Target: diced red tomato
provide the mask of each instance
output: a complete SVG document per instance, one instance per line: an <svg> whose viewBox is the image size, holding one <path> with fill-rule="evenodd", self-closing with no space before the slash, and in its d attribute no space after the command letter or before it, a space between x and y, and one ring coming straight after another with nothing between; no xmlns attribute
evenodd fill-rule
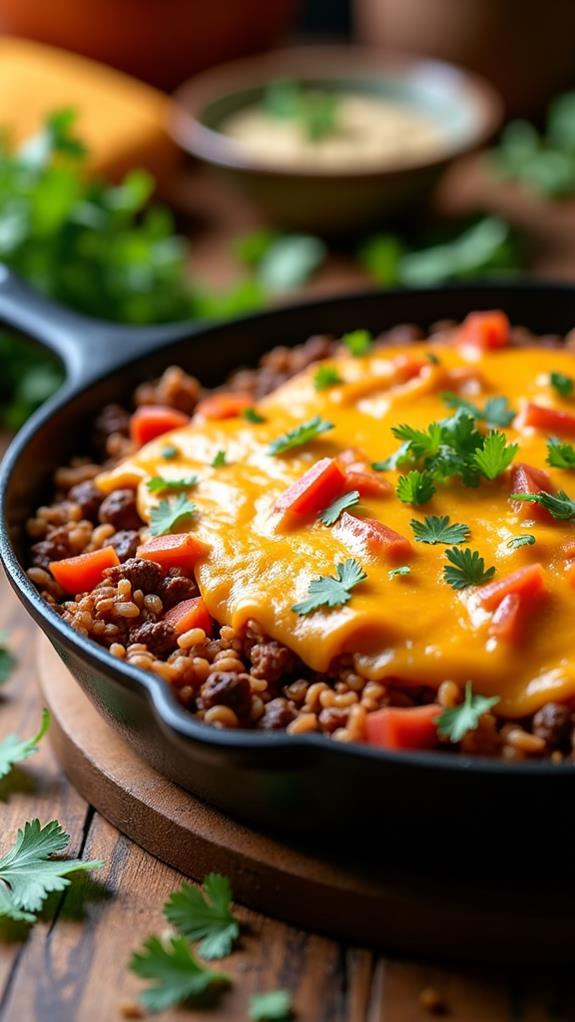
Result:
<svg viewBox="0 0 575 1022"><path fill-rule="evenodd" d="M509 320L505 313L500 310L492 310L484 312L474 312L469 314L458 329L456 336L456 343L465 346L471 346L483 350L491 350L503 348L509 344L510 336L510 325Z"/></svg>
<svg viewBox="0 0 575 1022"><path fill-rule="evenodd" d="M528 401L523 413L522 418L524 424L553 434L569 436L575 436L575 415L559 410L536 404Z"/></svg>
<svg viewBox="0 0 575 1022"><path fill-rule="evenodd" d="M387 707L368 714L366 720L366 742L372 745L392 750L403 750L432 749L438 744L437 721L442 710L436 703L423 706L405 708Z"/></svg>
<svg viewBox="0 0 575 1022"><path fill-rule="evenodd" d="M139 407L132 415L130 421L130 434L132 439L138 446L142 446L159 436L169 431L183 427L189 422L189 417L183 413L167 406L155 405L145 405Z"/></svg>
<svg viewBox="0 0 575 1022"><path fill-rule="evenodd" d="M196 597L180 602L170 609L165 614L164 620L172 626L178 635L183 633L193 628L201 628L207 635L211 635L212 627L212 619L202 597Z"/></svg>
<svg viewBox="0 0 575 1022"><path fill-rule="evenodd" d="M405 383L419 376L423 370L430 367L430 363L427 359L410 356L400 355L394 361L395 371L395 375L397 383Z"/></svg>
<svg viewBox="0 0 575 1022"><path fill-rule="evenodd" d="M344 511L335 526L333 531L345 542L346 536L359 541L374 555L391 561L403 560L412 553L412 545L408 539L384 524L374 519L366 518L357 518Z"/></svg>
<svg viewBox="0 0 575 1022"><path fill-rule="evenodd" d="M349 490L357 490L361 497L382 497L387 496L394 491L389 482L368 469L362 470L352 468L345 471L345 477L347 486Z"/></svg>
<svg viewBox="0 0 575 1022"><path fill-rule="evenodd" d="M520 596L522 601L531 601L541 596L546 592L545 579L545 572L543 566L538 562L523 567L504 577L480 587L475 594L479 604L487 610L494 610L508 594L514 593Z"/></svg>
<svg viewBox="0 0 575 1022"><path fill-rule="evenodd" d="M151 560L167 568L177 566L190 569L202 558L209 548L205 543L190 533L180 533L154 537L138 547L136 557Z"/></svg>
<svg viewBox="0 0 575 1022"><path fill-rule="evenodd" d="M205 398L199 402L196 408L196 414L205 419L216 420L221 420L239 416L246 409L253 406L254 402L253 398L249 394L239 393L216 393Z"/></svg>
<svg viewBox="0 0 575 1022"><path fill-rule="evenodd" d="M284 491L276 501L274 508L282 517L289 515L298 516L302 518L316 514L323 510L339 496L345 492L346 486L346 477L335 459L326 457L319 460L297 480Z"/></svg>
<svg viewBox="0 0 575 1022"><path fill-rule="evenodd" d="M53 561L49 563L50 572L65 592L74 595L90 591L102 581L104 570L120 563L114 547L108 546L97 550L57 561Z"/></svg>
<svg viewBox="0 0 575 1022"><path fill-rule="evenodd" d="M539 468L522 463L518 463L513 467L511 475L511 493L519 493L534 494L544 492L555 493L555 488L547 472ZM515 511L521 514L523 518L528 518L552 524L555 520L549 511L537 504L523 501L513 501L512 505Z"/></svg>
<svg viewBox="0 0 575 1022"><path fill-rule="evenodd" d="M526 604L517 592L511 592L504 596L495 611L488 630L490 636L504 639L508 641L516 641L522 633L525 615Z"/></svg>

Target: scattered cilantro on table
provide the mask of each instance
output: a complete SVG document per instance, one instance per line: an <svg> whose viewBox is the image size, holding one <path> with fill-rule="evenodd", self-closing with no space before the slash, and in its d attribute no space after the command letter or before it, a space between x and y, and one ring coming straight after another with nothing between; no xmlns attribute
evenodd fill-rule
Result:
<svg viewBox="0 0 575 1022"><path fill-rule="evenodd" d="M322 523L327 526L332 526L338 519L344 510L358 504L360 499L360 494L358 490L354 490L346 493L331 503L319 516Z"/></svg>
<svg viewBox="0 0 575 1022"><path fill-rule="evenodd" d="M37 751L39 743L46 733L50 723L50 715L48 709L43 709L41 723L35 735L28 739L21 739L17 734L10 734L0 740L0 778L6 776L11 770L14 765L23 761Z"/></svg>
<svg viewBox="0 0 575 1022"><path fill-rule="evenodd" d="M449 738L452 743L458 743L468 732L477 728L480 717L499 702L499 697L485 697L473 693L471 681L466 683L464 701L458 706L444 709L438 719L437 725L438 733L441 737Z"/></svg>
<svg viewBox="0 0 575 1022"><path fill-rule="evenodd" d="M573 127L575 120L575 92L569 92L556 98L550 105L544 129L541 133L530 123L524 120L514 120L508 123L501 134L499 145L490 155L491 166L500 176L523 184L536 193L547 198L561 198L575 193L575 133Z"/></svg>
<svg viewBox="0 0 575 1022"><path fill-rule="evenodd" d="M164 940L154 934L146 940L141 951L135 952L132 956L129 966L132 971L141 978L152 981L152 985L140 992L140 999L145 1008L153 1012L161 1012L177 1005L196 1000L204 995L212 987L229 983L230 977L225 973L209 969L198 961L186 939L182 936L176 935Z"/></svg>
<svg viewBox="0 0 575 1022"><path fill-rule="evenodd" d="M321 576L311 581L309 585L307 599L293 606L292 610L299 615L305 615L323 606L333 608L344 605L351 599L351 590L357 585L367 579L367 575L357 560L349 558L344 562L336 565L336 576Z"/></svg>
<svg viewBox="0 0 575 1022"><path fill-rule="evenodd" d="M425 517L423 523L413 518L410 523L416 541L432 545L436 544L455 545L467 542L471 531L468 525L461 523L450 523L449 515L441 516L432 516Z"/></svg>
<svg viewBox="0 0 575 1022"><path fill-rule="evenodd" d="M334 424L323 419L319 416L317 416L293 428L270 443L267 449L269 454L274 455L281 454L291 449L305 445L315 439L322 434L334 428Z"/></svg>
<svg viewBox="0 0 575 1022"><path fill-rule="evenodd" d="M232 893L228 878L219 874L211 873L205 879L202 891L188 883L183 883L179 889L171 894L164 908L164 913L169 922L173 924L180 933L194 941L202 941L197 950L205 960L213 960L227 956L231 952L233 943L239 935L239 925L231 910Z"/></svg>
<svg viewBox="0 0 575 1022"><path fill-rule="evenodd" d="M328 365L320 365L315 373L313 380L315 390L319 392L329 389L334 386L341 384L343 381L336 367Z"/></svg>
<svg viewBox="0 0 575 1022"><path fill-rule="evenodd" d="M253 1022L289 1022L293 1017L293 1011L291 997L288 991L280 989L266 993L252 995L249 1008L249 1019Z"/></svg>
<svg viewBox="0 0 575 1022"><path fill-rule="evenodd" d="M575 500L571 499L564 491L560 490L555 494L544 491L535 494L517 493L512 494L510 499L513 500L529 502L538 504L547 510L555 519L562 520L570 520L575 518Z"/></svg>
<svg viewBox="0 0 575 1022"><path fill-rule="evenodd" d="M575 446L565 441L553 437L547 440L547 462L550 466L565 469L575 469Z"/></svg>
<svg viewBox="0 0 575 1022"><path fill-rule="evenodd" d="M7 636L5 632L0 631L0 684L3 684L10 676L15 666L16 662L15 658L8 648L6 648Z"/></svg>
<svg viewBox="0 0 575 1022"><path fill-rule="evenodd" d="M190 476L169 480L159 476L155 476L149 479L146 485L150 493L158 493L173 490L191 489L196 486L199 480L197 475Z"/></svg>
<svg viewBox="0 0 575 1022"><path fill-rule="evenodd" d="M159 536L170 532L177 526L197 513L197 506L181 493L178 497L163 499L158 505L152 509L150 516L150 531L153 536Z"/></svg>
<svg viewBox="0 0 575 1022"><path fill-rule="evenodd" d="M450 563L443 568L443 580L455 590L461 590L470 586L484 584L492 578L496 570L493 566L486 569L484 560L477 551L472 551L468 548L462 549L454 547L445 551L446 556Z"/></svg>

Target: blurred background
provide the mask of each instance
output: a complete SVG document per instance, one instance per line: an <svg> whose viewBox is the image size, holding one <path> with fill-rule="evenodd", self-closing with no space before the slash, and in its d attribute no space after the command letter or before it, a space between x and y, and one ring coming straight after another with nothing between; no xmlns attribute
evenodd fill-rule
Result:
<svg viewBox="0 0 575 1022"><path fill-rule="evenodd" d="M312 293L328 294L357 288L440 284L448 280L527 273L570 279L575 278L575 16L573 0L554 0L544 12L535 0L238 0L207 5L196 0L33 0L0 0L0 258L40 290L66 305L102 319L138 324L231 316ZM61 368L21 340L0 333L0 420L12 431L60 384Z"/></svg>

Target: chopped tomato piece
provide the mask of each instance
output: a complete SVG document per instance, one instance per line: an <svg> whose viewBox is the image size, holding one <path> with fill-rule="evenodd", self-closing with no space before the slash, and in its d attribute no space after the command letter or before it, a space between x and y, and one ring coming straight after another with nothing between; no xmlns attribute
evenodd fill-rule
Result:
<svg viewBox="0 0 575 1022"><path fill-rule="evenodd" d="M544 567L538 562L524 567L504 577L479 588L476 594L479 604L487 610L494 610L508 594L514 593L520 596L523 601L529 601L541 596L546 592Z"/></svg>
<svg viewBox="0 0 575 1022"><path fill-rule="evenodd" d="M430 363L427 359L417 358L411 356L399 355L394 361L396 379L397 383L405 383L419 376L424 369L430 367Z"/></svg>
<svg viewBox="0 0 575 1022"><path fill-rule="evenodd" d="M562 552L563 556L567 559L575 559L575 538L567 541L562 547Z"/></svg>
<svg viewBox="0 0 575 1022"><path fill-rule="evenodd" d="M291 514L304 517L308 517L323 510L339 496L343 494L346 488L346 477L335 459L326 457L319 460L297 480L282 493L276 501L274 510L284 516Z"/></svg>
<svg viewBox="0 0 575 1022"><path fill-rule="evenodd" d="M120 563L117 553L111 545L97 550L69 558L50 562L49 567L52 575L65 592L74 595L92 590L101 581L105 570Z"/></svg>
<svg viewBox="0 0 575 1022"><path fill-rule="evenodd" d="M345 542L346 535L359 541L373 554L391 560L404 559L411 554L412 548L410 541L396 531L375 519L363 518L357 518L344 511L336 524L335 529L340 538Z"/></svg>
<svg viewBox="0 0 575 1022"><path fill-rule="evenodd" d="M179 602L165 614L164 620L172 626L177 634L181 634L193 628L201 628L208 636L212 632L212 619L201 596Z"/></svg>
<svg viewBox="0 0 575 1022"><path fill-rule="evenodd" d="M516 592L511 592L504 596L495 611L489 626L489 635L509 641L515 641L520 637L525 616L524 612L527 605Z"/></svg>
<svg viewBox="0 0 575 1022"><path fill-rule="evenodd" d="M505 313L500 310L492 310L484 312L474 312L469 314L458 329L456 336L456 343L466 346L472 346L482 350L491 350L505 347L509 344L510 336L510 325L509 320Z"/></svg>
<svg viewBox="0 0 575 1022"><path fill-rule="evenodd" d="M361 497L380 497L389 495L392 491L392 485L385 479L380 477L366 468L362 470L353 466L345 471L345 475L346 483L349 489L359 491Z"/></svg>
<svg viewBox="0 0 575 1022"><path fill-rule="evenodd" d="M130 434L133 441L141 447L159 436L169 431L183 427L189 422L189 417L183 413L167 406L155 405L143 405L134 412L130 420Z"/></svg>
<svg viewBox="0 0 575 1022"><path fill-rule="evenodd" d="M519 493L534 494L544 492L555 493L555 488L547 472L539 468L523 463L518 463L513 467L511 475L511 493ZM549 523L553 523L555 520L548 510L537 504L523 501L515 501L511 503L516 512L521 513L522 517Z"/></svg>
<svg viewBox="0 0 575 1022"><path fill-rule="evenodd" d="M243 393L216 393L205 398L199 402L196 408L196 413L206 419L215 420L219 420L231 418L239 416L246 408L254 406L254 399L250 395Z"/></svg>
<svg viewBox="0 0 575 1022"><path fill-rule="evenodd" d="M571 436L575 436L575 415L559 410L536 404L528 401L522 417L524 424L550 433Z"/></svg>
<svg viewBox="0 0 575 1022"><path fill-rule="evenodd" d="M179 533L154 537L138 547L136 554L137 558L147 559L155 562L166 568L177 566L184 568L191 568L202 558L209 548L206 544L196 537L189 533Z"/></svg>
<svg viewBox="0 0 575 1022"><path fill-rule="evenodd" d="M437 703L410 708L386 707L368 714L366 720L366 740L369 744L392 750L402 750L432 749L438 744L437 723L441 710Z"/></svg>

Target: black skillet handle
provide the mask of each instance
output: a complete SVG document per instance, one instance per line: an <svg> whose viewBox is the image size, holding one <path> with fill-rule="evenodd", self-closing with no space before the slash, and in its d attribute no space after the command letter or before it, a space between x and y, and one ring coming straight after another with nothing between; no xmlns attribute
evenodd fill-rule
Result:
<svg viewBox="0 0 575 1022"><path fill-rule="evenodd" d="M194 334L197 329L193 323L178 323L144 327L124 326L94 319L69 310L45 297L25 283L0 262L0 325L14 330L49 348L62 362L66 371L68 386L76 391L102 375L154 349Z"/></svg>

